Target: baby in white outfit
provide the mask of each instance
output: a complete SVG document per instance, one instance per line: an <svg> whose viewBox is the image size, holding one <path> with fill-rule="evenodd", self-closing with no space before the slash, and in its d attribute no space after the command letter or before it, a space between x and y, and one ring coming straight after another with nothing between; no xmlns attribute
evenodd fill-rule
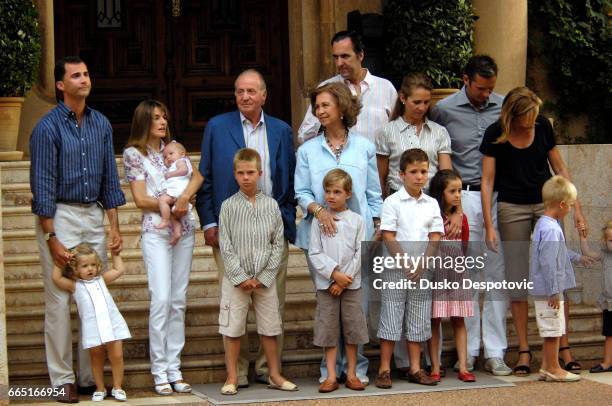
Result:
<svg viewBox="0 0 612 406"><path fill-rule="evenodd" d="M172 237L170 242L173 246L180 239L182 230L181 221L172 215L172 207L178 198L183 192L189 183L193 171L191 163L189 159L186 155L186 151L183 145L174 141L165 145L163 150L164 162L168 170L164 175L165 179L164 186L164 193L160 195L158 199L161 218L161 222L155 228L162 229L172 225Z"/></svg>
<svg viewBox="0 0 612 406"><path fill-rule="evenodd" d="M104 382L104 363L107 352L111 365L113 383L112 396L118 401L127 401L127 396L122 387L124 368L122 340L126 339L131 337L128 327L106 286L124 273L124 265L119 252L113 252L112 269L102 272L102 262L96 251L88 244L82 243L70 250L71 258L64 269L54 266L52 279L57 287L73 294L81 321L81 344L84 349L89 349L91 360L92 372L96 385L96 389L92 396L92 401L103 401L107 394Z"/></svg>

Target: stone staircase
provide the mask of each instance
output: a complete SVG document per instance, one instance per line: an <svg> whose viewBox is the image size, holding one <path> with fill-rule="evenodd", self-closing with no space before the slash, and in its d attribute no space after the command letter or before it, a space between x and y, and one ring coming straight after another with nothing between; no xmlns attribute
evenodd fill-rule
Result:
<svg viewBox="0 0 612 406"><path fill-rule="evenodd" d="M48 384L43 335L44 301L42 275L33 225L36 218L30 213L29 161L0 163L1 178L2 234L4 246L4 272L9 376L11 384ZM224 378L223 342L217 331L218 305L218 286L216 269L211 249L203 245L203 234L198 230L188 293L186 324L186 343L182 359L182 369L186 379L192 382L221 382ZM131 330L133 338L124 342L124 355L126 366L125 387L151 387L152 381L149 371L148 346L148 290L139 243L140 235L140 211L135 207L128 186L121 182L128 203L119 210L120 225L124 241L124 256L127 273L111 285L110 289ZM290 249L285 320L285 344L283 356L283 367L286 374L291 377L318 376L318 365L323 352L312 345L313 323L315 304L312 284L302 251L292 245ZM601 334L601 312L591 305L580 304L582 295L580 286L572 292L572 298L579 303L573 307L570 329L574 354L580 361L593 362L601 357L603 338ZM452 364L456 358L450 324L443 327L446 339L443 348L444 364ZM508 320L509 348L507 360L512 363L516 356L516 339L509 314ZM536 357L541 343L535 323L534 314L530 314L529 331ZM378 352L376 345L366 346L366 353L371 359L372 370L377 370ZM255 355L256 331L252 316L247 327L252 339L251 356ZM78 330L76 309L73 305L73 341L76 348ZM117 160L121 177L123 172L120 160ZM578 279L582 280L582 270L578 270ZM197 164L198 156L191 159Z"/></svg>
<svg viewBox="0 0 612 406"><path fill-rule="evenodd" d="M5 290L9 376L11 383L46 384L48 379L44 353L43 324L44 316L44 293L41 268L34 229L35 218L30 212L29 162L12 162L0 164L2 187L2 237L4 242ZM124 355L126 366L126 387L148 387L152 385L148 359L148 315L149 307L147 282L140 249L140 210L134 205L128 185L121 183L128 203L119 210L120 226L124 242L123 256L126 264L126 274L108 287L130 328L133 338L124 342ZM222 380L224 372L223 347L221 337L217 332L218 304L218 285L216 268L211 249L203 245L203 234L198 230L188 293L186 324L186 344L183 354L183 371L187 380L194 382L209 382ZM313 319L315 304L312 284L302 251L292 245L290 249L287 287L284 364L288 375L294 376L307 375L315 371L321 355L320 350L312 346ZM78 331L78 316L73 304L73 340L76 346ZM250 318L248 332L255 338L256 334L254 319ZM197 163L199 157L191 157ZM123 172L118 159L121 176ZM252 347L253 356L257 348Z"/></svg>

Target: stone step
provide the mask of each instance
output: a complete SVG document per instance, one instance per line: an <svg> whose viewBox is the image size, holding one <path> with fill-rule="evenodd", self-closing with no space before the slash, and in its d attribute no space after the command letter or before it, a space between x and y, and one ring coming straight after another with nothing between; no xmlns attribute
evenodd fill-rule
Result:
<svg viewBox="0 0 612 406"><path fill-rule="evenodd" d="M0 174L2 193L2 204L3 208L15 206L30 206L32 195L30 188L29 170L30 166L30 161L22 161L20 162L7 162L0 164L1 176ZM129 185L125 179L122 160L118 157L117 164L122 189L128 202L134 202L132 197ZM190 158L195 167L199 166L200 155L191 155Z"/></svg>
<svg viewBox="0 0 612 406"><path fill-rule="evenodd" d="M591 365L603 358L603 348L605 337L601 335L601 331L593 332L586 332L570 333L569 340L573 357L584 365ZM529 334L528 339L533 356L532 361L532 373L534 366L539 366L542 358L542 347L543 339L538 335ZM505 359L509 366L514 365L518 359L518 340L509 338L508 343L508 347Z"/></svg>
<svg viewBox="0 0 612 406"><path fill-rule="evenodd" d="M203 383L222 382L225 378L225 360L222 354L204 356L198 355L182 356L181 368L184 379L191 383ZM321 350L317 348L289 351L284 351L282 358L283 372L288 377L295 378L315 376L318 372L322 354ZM49 385L46 363L42 362L18 364L9 367L9 381L11 385ZM125 359L125 375L123 387L128 388L151 388L153 384L148 359L126 360ZM105 376L108 384L111 378L110 366L107 361L105 368ZM365 352L372 357L376 356L377 351ZM255 357L255 352L251 352L250 356L251 362Z"/></svg>
<svg viewBox="0 0 612 406"><path fill-rule="evenodd" d="M24 334L44 334L44 306L35 305L31 306L7 307L6 313L7 327L7 335ZM186 313L186 326L205 326L216 325L218 321L219 303L217 295L209 297L188 297ZM295 321L314 320L315 296L314 291L306 292L294 292L289 291L286 296L285 311L285 320ZM130 328L148 328L149 300L138 301L118 302L116 304ZM78 331L78 317L75 305L71 307L72 319L72 331Z"/></svg>
<svg viewBox="0 0 612 406"><path fill-rule="evenodd" d="M32 194L29 182L24 183L18 183L2 184L2 208L12 207L31 206ZM124 181L121 181L121 188L125 196L127 202L133 202L133 198L131 192L129 184Z"/></svg>
<svg viewBox="0 0 612 406"><path fill-rule="evenodd" d="M4 207L2 212L3 220L3 231L22 229L33 229L35 224L36 218L31 212L31 208L28 206L15 206L11 207ZM142 220L142 213L140 209L136 207L135 203L131 202L123 206L121 206L118 212L120 226L131 224L134 225L140 225ZM105 216L105 224L109 223ZM194 215L196 214L194 210Z"/></svg>
<svg viewBox="0 0 612 406"><path fill-rule="evenodd" d="M222 336L218 332L218 324L206 326L187 326L185 332L185 345L182 354L186 356L195 355L208 356L224 353ZM45 359L44 338L42 334L16 334L7 336L8 347L12 350L8 353L9 366L26 363L34 363ZM313 348L312 338L314 323L311 319L304 321L286 321L284 325L285 337L284 350L290 351ZM125 359L149 359L148 328L131 328L132 339L124 340L123 346ZM256 340L257 332L255 323L252 319L247 325L247 330L251 338L252 351L256 351ZM72 341L76 349L78 338L78 332L74 331Z"/></svg>
<svg viewBox="0 0 612 406"><path fill-rule="evenodd" d="M27 254L37 252L38 248L37 244L36 233L32 227L28 229L19 229L3 231L3 246L5 255L14 254ZM128 224L122 226L120 229L123 241L123 245L124 249L133 249L140 248L141 232L141 224ZM196 229L195 247L204 247L204 242L203 233ZM107 236L109 229L107 225Z"/></svg>
<svg viewBox="0 0 612 406"><path fill-rule="evenodd" d="M34 229L35 225L36 217L32 214L29 206L13 206L11 207L3 207L2 212L3 222L2 226L3 232L15 230L30 229ZM120 207L118 211L119 222L120 228L130 225L140 225L142 221L142 212L132 201ZM197 213L195 210L193 211L197 226L199 223ZM297 220L301 219L301 210L297 210ZM105 216L104 224L108 225L108 220Z"/></svg>
<svg viewBox="0 0 612 406"><path fill-rule="evenodd" d="M192 383L201 383L222 382L225 378L225 361L222 354L205 356L199 355L183 355L181 368L185 379ZM310 377L317 377L322 354L321 350L317 348L308 348L289 351L284 351L282 356L283 372L289 378ZM48 378L46 365L43 361L34 363L17 363L9 366L9 381L11 385L27 384L32 385L48 385ZM600 360L602 355L603 337L592 333L579 333L570 339L574 356L585 365L591 365L596 360ZM149 369L150 365L147 359L126 359L124 387L128 388L145 388L153 385ZM534 336L529 336L534 358L532 364L532 370L538 366L541 359L541 338ZM442 364L451 367L457 359L453 347L445 341L443 348ZM379 356L379 349L366 346L365 354L370 360L370 373L378 368ZM505 361L512 366L516 361L516 343L511 343ZM110 367L107 362L105 369L105 378L110 384ZM250 354L251 361L256 356L253 350Z"/></svg>
<svg viewBox="0 0 612 406"><path fill-rule="evenodd" d="M42 280L42 269L39 256L35 248L34 253L28 254L11 254L5 256L5 281L16 280L22 281L33 280ZM216 270L216 266L212 255L212 251L210 247L194 247L192 270L197 270L197 272L203 272ZM141 251L138 247L137 249L126 249L122 254L126 269L126 274L139 274L146 275Z"/></svg>
<svg viewBox="0 0 612 406"><path fill-rule="evenodd" d="M601 310L595 306L587 305L574 304L570 306L570 319L568 329L571 332L594 332L601 331ZM530 304L528 316L528 334L538 336L538 330L533 305ZM513 322L513 318L511 312L508 312L507 317L507 336L509 340L516 338L516 334Z"/></svg>
<svg viewBox="0 0 612 406"><path fill-rule="evenodd" d="M0 182L4 185L14 183L29 183L30 161L12 161L8 162L0 162Z"/></svg>
<svg viewBox="0 0 612 406"><path fill-rule="evenodd" d="M2 185L18 183L29 183L30 161L12 161L10 162L1 162L0 165L1 176L0 178ZM124 179L124 172L123 168L122 155L116 153L116 163L118 170L120 179ZM199 167L200 156L199 154L190 154L189 157L194 167Z"/></svg>
<svg viewBox="0 0 612 406"><path fill-rule="evenodd" d="M43 281L40 279L32 281L12 280L6 282L6 307L11 308L18 308L22 306L39 306L44 307L45 302ZM149 299L147 276L143 274L130 275L124 275L109 285L109 289L116 303L123 303L133 301L145 301ZM187 294L189 298L212 297L218 297L218 275L216 271L197 271L191 273ZM296 293L302 293L313 292L313 286L309 272L305 269L299 268L290 268L287 283L287 292Z"/></svg>
<svg viewBox="0 0 612 406"><path fill-rule="evenodd" d="M32 253L28 254L11 254L5 255L4 261L5 271L5 281L18 280L22 281L29 280L42 280L42 268L40 264L40 257L35 246ZM212 248L208 246L195 246L193 256L192 272L199 272L216 271L216 265L212 253ZM139 274L146 275L142 258L142 253L140 248L127 248L122 253L122 257L126 266L126 274ZM303 250L290 244L289 251L288 268L302 268L306 269L307 265ZM196 239L204 240L199 230L196 235Z"/></svg>

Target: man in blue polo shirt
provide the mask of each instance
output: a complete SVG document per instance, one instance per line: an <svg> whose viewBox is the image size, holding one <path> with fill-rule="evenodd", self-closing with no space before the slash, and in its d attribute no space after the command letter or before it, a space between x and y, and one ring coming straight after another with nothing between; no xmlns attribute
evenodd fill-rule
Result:
<svg viewBox="0 0 612 406"><path fill-rule="evenodd" d="M106 266L107 248L104 221L105 210L110 224L110 250L121 250L122 244L118 219L117 207L125 204L125 198L120 186L112 143L112 128L106 117L99 112L88 107L86 101L91 89L91 82L86 64L78 57L64 57L57 63L55 69L56 88L63 96L63 100L40 121L33 130L30 141L31 164L30 175L30 184L32 192L32 211L37 217L35 226L43 271L45 294L45 344L47 365L52 385L63 389L64 395L57 400L66 403L77 403L78 399L74 373L72 367L72 338L70 320L70 294L56 287L51 279L53 264L63 268L71 256L68 250L80 243L88 243L92 245ZM79 361L78 382L81 387L90 387L93 383L88 351L79 347Z"/></svg>
<svg viewBox="0 0 612 406"><path fill-rule="evenodd" d="M442 100L435 105L431 114L432 120L446 127L451 139L452 163L463 179L462 208L468 219L471 245L471 255L477 256L486 255L486 264L483 274L472 273L472 278L480 277L487 281L501 281L505 278L502 254L489 251L486 246L480 192L482 165L482 155L479 150L486 128L500 118L503 96L493 92L496 82L498 69L493 59L486 55L474 55L468 62L465 68L463 77L464 85L460 91ZM468 370L473 370L480 348L481 324L482 318L482 338L486 362L484 368L495 375L508 375L513 371L504 363L504 354L507 347L506 326L507 298L502 292L487 292L481 315L477 293L474 300L474 317L465 318L468 338ZM492 217L497 228L496 193L493 198Z"/></svg>

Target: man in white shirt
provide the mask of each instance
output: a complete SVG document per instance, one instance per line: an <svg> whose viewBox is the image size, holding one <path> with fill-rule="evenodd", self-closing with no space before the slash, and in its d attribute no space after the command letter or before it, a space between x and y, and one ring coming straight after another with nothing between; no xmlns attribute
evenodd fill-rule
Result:
<svg viewBox="0 0 612 406"><path fill-rule="evenodd" d="M360 35L353 31L340 31L334 35L331 41L333 57L339 74L322 82L318 86L333 82L342 82L346 84L354 95L360 98L362 106L356 125L350 131L365 137L374 143L376 131L384 124L388 122L397 98L397 92L391 82L386 79L372 75L367 69L361 66L364 59L364 48ZM319 120L314 116L310 107L306 111L304 119L298 131L298 140L301 144L319 134L320 126Z"/></svg>

